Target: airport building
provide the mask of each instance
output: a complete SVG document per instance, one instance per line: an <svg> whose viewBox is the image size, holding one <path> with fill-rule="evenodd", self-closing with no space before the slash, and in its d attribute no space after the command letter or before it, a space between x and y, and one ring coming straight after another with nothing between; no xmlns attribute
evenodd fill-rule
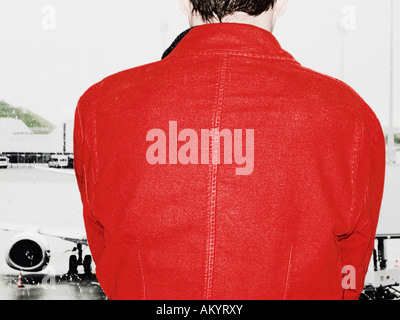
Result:
<svg viewBox="0 0 400 320"><path fill-rule="evenodd" d="M0 154L5 155L9 158L10 163L47 163L50 159L52 155L59 154L67 155L73 164L73 120L62 123L58 126L49 134L35 134L22 120L10 118L0 118Z"/></svg>
<svg viewBox="0 0 400 320"><path fill-rule="evenodd" d="M10 118L0 118L0 155L6 155L9 159L11 163L47 163L50 159L52 155L67 155L69 158L70 166L73 166L73 130L74 124L73 120L67 121L59 125L50 134L35 134L22 120ZM396 126L393 130L396 137L395 144L397 163L400 163L400 148L399 144L400 136L400 128ZM386 136L389 132L389 128L385 127L383 129Z"/></svg>

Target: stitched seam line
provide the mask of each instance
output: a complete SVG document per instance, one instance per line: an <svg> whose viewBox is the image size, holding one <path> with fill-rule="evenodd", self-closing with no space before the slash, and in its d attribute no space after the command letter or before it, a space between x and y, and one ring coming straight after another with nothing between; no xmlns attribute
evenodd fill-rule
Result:
<svg viewBox="0 0 400 320"><path fill-rule="evenodd" d="M358 135L355 140L355 148L351 166L352 168L352 174L353 178L352 180L353 194L353 198L352 205L350 211L350 223L349 228L351 228L350 234L347 236L350 237L353 232L359 218L358 216L356 221L355 218L356 201L358 201L360 197L359 192L357 186L357 182L359 171L359 166L358 166L360 159L360 152L362 139L365 129L363 124L361 124L361 128L358 131ZM342 268L346 262L341 249ZM347 290L343 288L342 293L342 299L345 299ZM362 112L359 110L360 114ZM342 278L343 281L344 274Z"/></svg>
<svg viewBox="0 0 400 320"><path fill-rule="evenodd" d="M97 112L96 105L98 104L94 104L92 105L93 113L93 147L95 164L95 171L96 177L94 177L94 182L95 180L97 185L97 180L99 176L98 173L98 154L97 135L97 121L96 123L97 116Z"/></svg>
<svg viewBox="0 0 400 320"><path fill-rule="evenodd" d="M143 266L141 253L140 250L139 242L137 238L136 237L136 242L138 255L140 268L142 277L142 299L145 300L146 298L146 292L145 279Z"/></svg>
<svg viewBox="0 0 400 320"><path fill-rule="evenodd" d="M205 284L205 300L210 300L212 293L212 287L215 256L215 242L216 214L217 192L217 183L218 163L213 159L218 159L219 148L215 149L220 144L215 142L220 138L215 135L220 130L221 122L221 118L225 79L227 66L227 61L228 57L224 55L219 72L220 76L219 81L219 88L217 92L217 101L214 113L212 127L213 131L212 144L209 154L209 161L211 157L211 163L209 164L210 172L210 196L209 201L208 224L208 229L207 246L206 250L207 254Z"/></svg>
<svg viewBox="0 0 400 320"><path fill-rule="evenodd" d="M359 161L361 144L362 138L364 131L364 126L362 125L357 138L356 142L356 146L352 163L352 172L353 178L352 182L353 188L353 197L352 206L350 212L350 220L353 224L354 225L354 216L355 214L356 202L359 198L359 193L357 187L358 171L359 165L358 167ZM353 232L353 229L350 231Z"/></svg>
<svg viewBox="0 0 400 320"><path fill-rule="evenodd" d="M289 277L292 261L292 254L294 245L292 244L290 251L288 262L287 274L285 284L284 295L283 300L286 300L287 298L287 293L289 286Z"/></svg>
<svg viewBox="0 0 400 320"><path fill-rule="evenodd" d="M370 210L370 199L369 194L370 196L371 183L371 179L372 171L370 170L368 183L367 188L367 194L365 208L362 209L369 211L367 213L369 217L370 218L371 211ZM375 230L371 230L370 232L371 236L368 245L367 250L365 251L361 261L364 262L366 257L368 253L369 255L369 247L370 249L372 244L372 247L375 240L374 231ZM358 230L362 230L370 221L370 219L368 219L367 220ZM373 154L371 151L370 158L370 167L373 161L372 158ZM373 142L373 140L371 136L370 143L370 149ZM378 131L379 127L378 129L375 131ZM366 270L361 270L364 271Z"/></svg>
<svg viewBox="0 0 400 320"><path fill-rule="evenodd" d="M77 111L78 122L80 127L79 128L81 137L81 141L79 141L80 145L80 148L83 148L85 142L88 146L89 145L87 141L83 127L82 118L80 110L80 106L78 106ZM88 195L87 180L87 171L84 162L82 164L83 177L84 181L84 190L85 198L89 208L90 212L92 212L91 206L91 202ZM82 155L82 161L83 159L83 151L81 151Z"/></svg>
<svg viewBox="0 0 400 320"><path fill-rule="evenodd" d="M171 55L171 57L179 57L200 56L219 55L228 56L226 55L236 56L240 56L247 57L264 59L271 60L282 60L294 62L297 64L299 64L293 57L289 57L278 55L265 55L253 53L248 53L240 51L236 51L232 50L234 51L205 51L193 53L193 55L190 55L190 53L180 54L174 53L176 54Z"/></svg>

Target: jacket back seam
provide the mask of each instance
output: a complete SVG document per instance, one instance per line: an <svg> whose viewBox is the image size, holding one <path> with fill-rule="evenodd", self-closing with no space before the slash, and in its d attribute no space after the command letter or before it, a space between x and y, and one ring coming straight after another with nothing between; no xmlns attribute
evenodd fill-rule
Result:
<svg viewBox="0 0 400 320"><path fill-rule="evenodd" d="M204 294L205 300L210 300L212 295L212 289L214 268L215 256L215 240L216 218L217 194L217 184L218 162L219 151L217 140L220 136L218 135L221 125L222 103L223 105L225 79L228 61L228 56L224 56L221 63L219 70L218 69L219 76L217 84L217 91L215 107L211 126L212 144L209 150L209 161L212 160L209 163L209 171L210 175L209 186L209 207L207 219L208 233L207 238L206 257L205 290Z"/></svg>

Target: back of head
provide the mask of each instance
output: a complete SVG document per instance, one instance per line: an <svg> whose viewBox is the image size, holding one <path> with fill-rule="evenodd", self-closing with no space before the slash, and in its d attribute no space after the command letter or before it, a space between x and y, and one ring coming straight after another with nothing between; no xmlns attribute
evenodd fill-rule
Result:
<svg viewBox="0 0 400 320"><path fill-rule="evenodd" d="M192 27L204 24L228 22L250 24L267 30L272 32L276 21L285 11L288 0L180 0L181 7L184 13L188 16L190 26Z"/></svg>
<svg viewBox="0 0 400 320"><path fill-rule="evenodd" d="M251 16L257 16L270 9L274 7L275 0L190 0L193 6L193 11L198 13L202 17L204 21L209 21L215 18L222 22L222 19L227 16L234 14L236 12L242 12L246 13Z"/></svg>

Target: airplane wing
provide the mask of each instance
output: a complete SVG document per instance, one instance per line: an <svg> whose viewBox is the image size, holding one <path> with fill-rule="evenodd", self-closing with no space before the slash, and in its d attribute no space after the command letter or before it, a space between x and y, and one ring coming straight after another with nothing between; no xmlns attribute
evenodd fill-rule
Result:
<svg viewBox="0 0 400 320"><path fill-rule="evenodd" d="M8 231L23 232L28 232L40 234L40 235L54 237L78 244L87 245L87 240L86 233L82 230L66 230L58 228L44 227L40 227L33 225L25 225L21 224L4 222L0 222L0 230Z"/></svg>

